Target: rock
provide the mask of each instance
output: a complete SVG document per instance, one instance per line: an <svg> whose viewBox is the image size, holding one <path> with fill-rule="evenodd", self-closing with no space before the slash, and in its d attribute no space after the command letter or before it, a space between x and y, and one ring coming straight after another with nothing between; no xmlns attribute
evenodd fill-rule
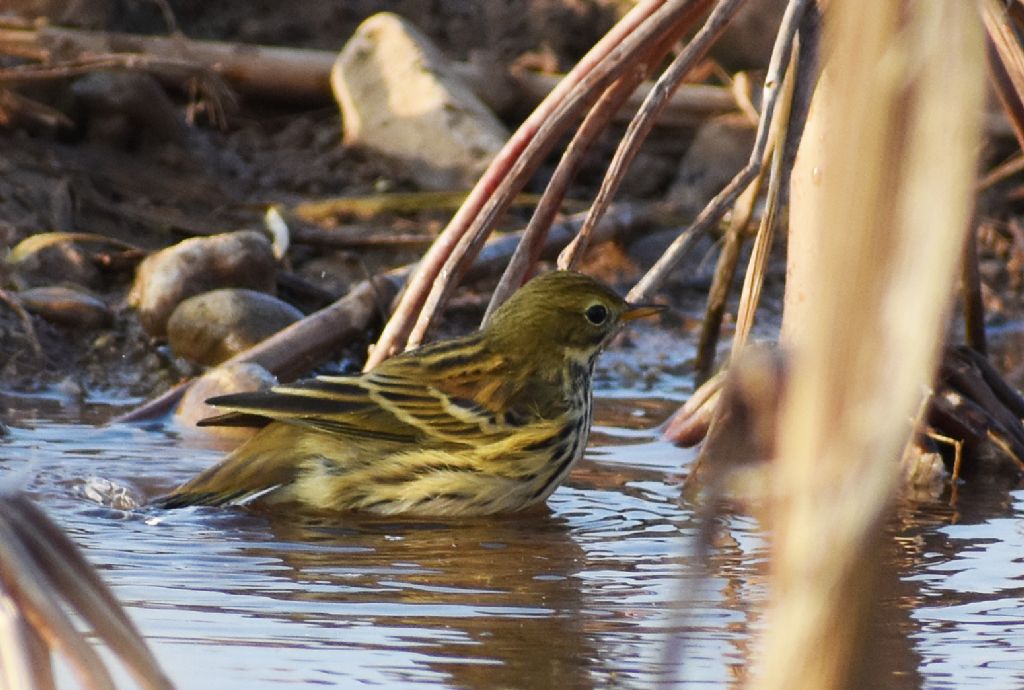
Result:
<svg viewBox="0 0 1024 690"><path fill-rule="evenodd" d="M151 336L165 335L167 321L177 305L189 297L219 288L229 287L246 288L264 292L273 292L276 280L276 263L270 241L263 235L254 231L241 231L205 237L189 239L151 255L141 262L136 272L135 280L128 297L129 304L137 309L142 326Z"/></svg>
<svg viewBox="0 0 1024 690"><path fill-rule="evenodd" d="M641 150L637 154L633 162L627 169L617 193L622 198L643 199L655 199L663 195L666 188L672 181L676 173L676 166L677 157L659 152Z"/></svg>
<svg viewBox="0 0 1024 690"><path fill-rule="evenodd" d="M946 470L940 453L926 451L915 443L902 455L900 461L900 495L910 500L933 501L939 498L947 485L949 476Z"/></svg>
<svg viewBox="0 0 1024 690"><path fill-rule="evenodd" d="M31 288L17 293L18 302L28 311L38 315L51 322L70 327L92 329L110 325L113 320L113 313L103 301L91 295L70 288L57 286Z"/></svg>
<svg viewBox="0 0 1024 690"><path fill-rule="evenodd" d="M708 120L698 130L677 171L676 178L667 194L668 201L679 208L683 213L696 214L745 166L753 147L755 132L754 127L743 114L728 114Z"/></svg>
<svg viewBox="0 0 1024 690"><path fill-rule="evenodd" d="M502 124L455 74L449 62L424 34L403 18L391 13L379 13L363 22L346 44L332 68L331 85L342 110L345 144L370 149L399 161L410 176L424 189L439 190L470 187L510 135Z"/></svg>
<svg viewBox="0 0 1024 690"><path fill-rule="evenodd" d="M90 501L116 510L129 511L136 510L142 507L144 501L126 486L102 477L90 476L84 480L77 490L80 495Z"/></svg>
<svg viewBox="0 0 1024 690"><path fill-rule="evenodd" d="M332 251L313 258L296 267L296 273L313 285L337 297L346 294L353 285L366 278L367 271L364 265L360 263L359 256L351 252L341 251Z"/></svg>
<svg viewBox="0 0 1024 690"><path fill-rule="evenodd" d="M337 297L343 296L355 285L365 280L370 276L386 272L395 266L418 261L422 257L423 249L416 247L407 247L382 245L362 247L357 251L346 251L342 250L326 252L295 266L295 273L313 285Z"/></svg>
<svg viewBox="0 0 1024 690"><path fill-rule="evenodd" d="M184 395L175 412L175 419L187 428L194 429L198 421L222 414L225 411L205 402L212 397L233 393L263 390L269 388L277 383L276 378L260 365L253 363L235 363L212 369L195 381ZM229 438L243 438L251 435L256 429L249 427L211 427L200 427L198 430Z"/></svg>
<svg viewBox="0 0 1024 690"><path fill-rule="evenodd" d="M707 259L715 249L717 240L712 236L705 234L695 239L691 246L691 250L682 257L679 263L671 272L668 279L674 287L691 288L706 290L710 285L717 263ZM628 255L639 266L652 266L679 236L681 228L672 228L645 235L628 245ZM742 279L742 270L738 274Z"/></svg>
<svg viewBox="0 0 1024 690"><path fill-rule="evenodd" d="M200 364L213 365L221 363L302 318L302 313L294 307L273 296L251 290L226 288L204 293L182 301L173 312L167 323L167 334L170 346L176 355Z"/></svg>
<svg viewBox="0 0 1024 690"><path fill-rule="evenodd" d="M185 143L187 128L172 102L158 81L148 73L133 71L96 71L80 77L72 85L70 91L86 123L87 136L90 140L110 144L120 148L134 149L145 141Z"/></svg>
<svg viewBox="0 0 1024 690"><path fill-rule="evenodd" d="M72 233L53 232L35 234L18 243L12 250L6 261L14 283L21 288L51 285L58 281L93 288L98 287L101 280L101 272L93 259L93 255L80 240L80 236Z"/></svg>

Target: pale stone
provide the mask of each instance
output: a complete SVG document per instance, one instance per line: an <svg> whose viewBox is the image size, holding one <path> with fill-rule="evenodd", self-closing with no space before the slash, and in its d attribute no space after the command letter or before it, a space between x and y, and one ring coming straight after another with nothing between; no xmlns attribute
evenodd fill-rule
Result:
<svg viewBox="0 0 1024 690"><path fill-rule="evenodd" d="M364 21L345 45L333 67L331 75L332 88L342 110L345 143L374 151L401 162L410 177L424 189L439 190L469 187L507 140L508 132L489 110L455 74L450 63L430 40L409 22L392 13L379 13Z"/></svg>
<svg viewBox="0 0 1024 690"><path fill-rule="evenodd" d="M260 365L253 363L235 363L219 366L210 370L191 385L176 409L175 420L186 429L236 441L244 439L254 434L257 429L253 427L241 426L212 426L196 427L196 422L224 414L225 410L209 404L205 401L215 397L234 393L258 391L268 389L277 383L276 378Z"/></svg>

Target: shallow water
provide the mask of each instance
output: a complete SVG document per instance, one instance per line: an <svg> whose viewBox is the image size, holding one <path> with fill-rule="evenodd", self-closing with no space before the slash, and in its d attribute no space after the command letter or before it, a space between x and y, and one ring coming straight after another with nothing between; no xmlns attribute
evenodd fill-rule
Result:
<svg viewBox="0 0 1024 690"><path fill-rule="evenodd" d="M708 578L692 553L696 529L692 510L679 502L679 483L694 455L659 441L652 427L672 406L610 374L598 379L599 385L615 380L618 401L602 405L599 416L616 424L599 426L587 459L551 499L549 514L466 520L276 517L242 510L123 511L99 505L84 494L102 478L141 496L165 491L214 461L221 453L162 425L95 427L116 410L103 404L70 407L54 399L3 397L10 433L0 440L0 477L28 470L27 489L85 551L126 607L179 688L276 688L288 686L415 688L612 688L721 687L740 684L750 664L757 606L765 597L766 539L756 519L740 514L727 516L708 563ZM1024 686L1024 491L993 483L963 486L955 506L944 502L900 504L893 525L878 648L879 685L894 688L1016 688ZM615 355L605 361L606 372L616 369ZM673 392L684 397L682 380Z"/></svg>

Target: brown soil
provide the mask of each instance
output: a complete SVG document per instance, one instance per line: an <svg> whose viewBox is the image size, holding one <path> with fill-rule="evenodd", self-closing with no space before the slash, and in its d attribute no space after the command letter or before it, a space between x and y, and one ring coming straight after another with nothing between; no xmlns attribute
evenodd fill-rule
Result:
<svg viewBox="0 0 1024 690"><path fill-rule="evenodd" d="M189 236L263 227L263 215L269 204L290 204L327 197L415 189L396 166L340 145L341 119L334 105L315 109L287 103L242 102L223 129L211 126L202 102L190 102L185 94L171 92L153 99L153 82L101 73L24 88L21 93L62 110L74 126L48 129L34 124L0 127L0 255L33 234L52 231L90 233L119 239L146 250L167 246ZM367 2L302 4L302 13L278 2L172 2L176 26L188 37L338 50L361 20L381 9L402 13L438 42L448 55L461 60L482 49L505 61L528 54L554 68L570 66L616 19L614 1L478 3ZM0 300L0 389L35 390L54 388L76 396L99 390L118 395L149 396L196 369L171 355L164 344L145 335L125 301L133 270L120 266L117 271L102 268L101 284L89 288L116 312L112 327L96 329L62 326L32 315L31 322L42 353L37 355L25 323L6 302ZM14 2L30 18L46 12L55 24L138 33L166 33L166 19L158 3L85 0L76 3ZM364 267L407 263L422 251L332 252L296 245L288 257L295 276L311 259L345 267L358 278ZM372 225L434 234L444 225L447 211L373 218ZM468 327L480 308L479 300L462 298L462 308L453 310L454 328ZM342 290L345 284L324 280L320 302ZM320 305L314 297L286 294L307 311ZM11 281L0 262L0 288L18 289ZM527 216L517 211L506 221L509 227L521 226ZM359 360L367 343L356 343L347 354ZM597 170L584 175L588 187L600 177ZM1 59L3 64L17 64L16 58ZM608 159L604 149L594 160Z"/></svg>
<svg viewBox="0 0 1024 690"><path fill-rule="evenodd" d="M60 109L71 119L73 127L0 126L0 254L32 234L49 231L82 232L117 238L146 250L167 246L189 236L261 227L268 204L291 204L328 197L416 189L398 167L340 144L341 119L334 105L316 108L286 103L242 102L223 128L212 127L203 104L171 91L167 103L146 96L151 83L104 82L108 74L26 88L23 93ZM526 59L564 70L604 33L624 4L613 0L520 0L504 3L387 2L303 3L301 13L284 3L182 0L173 3L175 26L188 37L338 50L361 20L381 8L402 13L433 37L452 58L465 59L486 50L492 60ZM132 268L103 269L102 284L93 290L116 312L113 327L95 330L55 325L35 315L31 320L43 354L36 355L23 323L7 304L0 300L0 389L37 390L60 385L68 393L104 390L120 396L149 396L196 369L170 355L163 343L145 336L125 301ZM1021 195L1012 179L989 190L985 207L994 220L984 225L982 270L992 319L1013 319L1022 312L1024 233L1010 220ZM331 251L294 245L286 268L320 291L297 292L283 285L284 296L307 312L343 290L346 281L362 277L362 270L412 261L420 250ZM167 31L159 3L88 0L72 3L22 0L14 3L37 12L48 5L55 20L86 27L139 33ZM656 130L619 195L619 200L660 199L693 132ZM676 230L670 229L626 247L607 247L591 255L589 270L623 286L664 247ZM618 139L615 131L596 146L570 197L590 200ZM374 217L368 225L431 235L444 226L447 211ZM690 314L703 307L709 261L699 279L691 279L696 268L675 282L674 304ZM444 330L472 328L485 302L472 290L455 297ZM767 309L778 312L781 269L775 271ZM359 361L374 333L354 345L340 355ZM521 228L528 216L521 210L510 213L504 226ZM104 92L145 107L113 108ZM315 281L325 265L351 275ZM551 163L538 176L530 191L539 191L551 169ZM1019 360L1008 355L1003 370L1024 370ZM0 288L13 288L0 261ZM512 128L521 113L502 114ZM997 160L1006 153L994 146L988 159ZM709 244L696 259L714 255ZM123 93L138 87L134 101Z"/></svg>

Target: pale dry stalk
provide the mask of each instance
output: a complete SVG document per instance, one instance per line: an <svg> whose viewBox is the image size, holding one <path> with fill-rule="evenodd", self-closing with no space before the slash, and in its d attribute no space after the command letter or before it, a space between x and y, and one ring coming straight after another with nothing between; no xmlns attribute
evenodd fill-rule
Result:
<svg viewBox="0 0 1024 690"><path fill-rule="evenodd" d="M867 624L877 601L872 585L882 524L896 485L900 451L909 436L922 391L934 372L972 200L983 100L983 40L974 4L951 0L919 0L910 2L831 0L826 15L825 54L830 56L812 111L794 180L793 205L810 204L793 214L791 232L818 246L817 258L801 268L807 279L798 301L787 301L787 342L793 353L787 400L782 405L778 464L774 469L772 586L761 648L761 667L751 687L790 690L858 687L869 661L863 657Z"/></svg>

